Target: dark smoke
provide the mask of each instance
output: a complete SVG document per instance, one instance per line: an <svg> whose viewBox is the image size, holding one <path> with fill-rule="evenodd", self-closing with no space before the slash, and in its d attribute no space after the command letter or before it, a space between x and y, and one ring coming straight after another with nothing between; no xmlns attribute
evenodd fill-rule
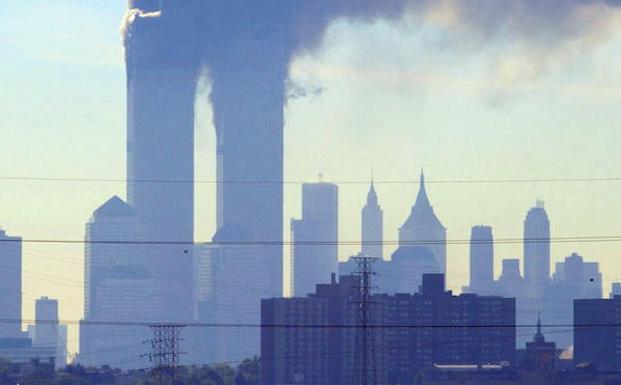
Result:
<svg viewBox="0 0 621 385"><path fill-rule="evenodd" d="M214 62L214 56L250 36L264 35L273 38L272 46L266 45L265 55L277 55L285 67L296 54L315 49L321 42L327 26L338 19L366 22L382 19L396 19L408 14L414 15L416 20L424 20L429 12L443 9L453 14L452 26L472 32L485 40L493 39L501 34L514 41L522 40L528 43L549 47L563 42L581 38L584 34L595 34L608 19L611 7L621 6L621 0L261 0L130 0L128 13L123 30L131 32L131 25L136 22L144 23L146 18L156 19L163 15L171 19L158 37L164 47L176 46L174 56L184 53L184 49L201 51L203 63L209 66L219 64ZM163 55L171 56L169 51Z"/></svg>

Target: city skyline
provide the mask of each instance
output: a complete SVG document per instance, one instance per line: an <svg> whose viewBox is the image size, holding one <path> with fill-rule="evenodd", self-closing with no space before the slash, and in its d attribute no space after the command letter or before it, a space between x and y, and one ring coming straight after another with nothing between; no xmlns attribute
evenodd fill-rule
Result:
<svg viewBox="0 0 621 385"><path fill-rule="evenodd" d="M352 185L338 182L369 180L372 167L385 216L385 240L397 240L396 232L415 196L417 172L423 162L430 177L428 187L435 209L448 231L447 239L468 239L470 227L478 223L492 225L496 239L520 238L523 215L536 199L546 199L553 237L571 236L616 235L616 182L433 184L434 180L574 178L612 176L620 161L612 143L619 143L612 108L620 96L611 91L614 84L594 84L581 95L579 87L601 78L607 54L618 52L621 40L616 34L601 45L591 63L585 59L554 64L527 83L535 95L524 95L523 86L507 85L508 97L485 101L485 92L447 104L455 115L474 109L477 117L459 123L438 112L451 93L442 78L418 79L415 72L432 75L411 57L398 62L402 67L411 65L415 73L388 64L380 59L366 59L360 56L367 50L387 43L388 59L400 52L398 37L437 37L429 25L413 32L405 20L367 24L335 23L328 31L323 44L311 54L296 57L291 68L292 77L307 90L318 92L305 98L289 98L286 113L285 180L312 181L315 174L322 171L326 180L337 183L341 194L339 239L358 240L360 232L359 214L369 185L363 183ZM119 43L117 28L122 8L79 6L111 17L97 22L109 27L85 31L107 44L78 54L78 49L67 47L70 56L31 57L40 51L25 53L9 44L9 54L17 49L18 59L32 68L43 68L52 85L64 81L66 67L79 69L72 74L80 78L93 71L96 75L80 84L70 85L49 102L59 110L61 100L72 107L60 115L47 107L46 120L26 119L22 104L6 99L3 124L16 129L6 137L10 150L0 156L3 163L15 166L6 176L82 177L123 179L125 126L122 58L105 46ZM40 182L3 180L0 221L8 233L28 239L82 239L82 226L92 210L114 194L124 196L123 182ZM80 319L81 288L68 280L63 284L35 278L46 274L80 281L82 247L24 244L24 291L27 297L47 295L60 299L61 319ZM606 290L619 264L615 261L615 243L552 243L551 263L556 262L575 251L601 264ZM215 180L214 134L208 107L198 110L196 180ZM198 183L196 187L196 240L208 240L215 232L215 184ZM448 245L448 287L458 288L468 283L464 268L468 263L467 245ZM558 114L563 106L596 91L607 97L602 106L587 105L591 114L568 111ZM286 185L284 223L298 214L299 185ZM568 93L547 102L551 117L533 111L552 85L564 86ZM497 245L495 277L500 271L501 258L522 257L521 245ZM33 84L32 108L42 108L46 85ZM582 146L581 129L595 123L590 150ZM371 108L372 99L354 95L374 92L387 96L387 102ZM587 79L567 82L576 66L590 68ZM371 111L363 118L350 116L358 98ZM27 148L19 139L31 132L39 132L41 140ZM47 5L50 17L62 17L60 8L76 7L70 1L56 7ZM345 260L357 247L339 246L339 259ZM9 11L22 12L33 4L25 1L21 6L8 5ZM24 75L18 70L16 78L7 83L10 90L19 90L16 81ZM536 128L512 134L508 131L530 123ZM356 89L346 82L368 76ZM325 160L309 155L314 151L326 152ZM411 87L397 86L395 79L405 79ZM497 148L490 150L482 149L488 139ZM386 180L406 180L413 183L387 184ZM454 84L461 92L471 86L465 83ZM387 243L384 255L390 255L395 246ZM448 63L444 53L431 59ZM15 39L27 46L28 34ZM99 89L99 96L85 89L89 86ZM45 161L49 167L44 172L37 165ZM486 163L499 159L495 167L485 167ZM315 137L332 135L331 142ZM476 62L467 69L477 74ZM549 137L558 138L558 142L544 143ZM49 264L40 264L43 257L49 257ZM31 310L24 305L25 319ZM77 56L86 62L72 62ZM337 100L353 101L354 106ZM459 134L462 129L473 136ZM73 140L61 140L63 134ZM478 154L466 154L476 148Z"/></svg>

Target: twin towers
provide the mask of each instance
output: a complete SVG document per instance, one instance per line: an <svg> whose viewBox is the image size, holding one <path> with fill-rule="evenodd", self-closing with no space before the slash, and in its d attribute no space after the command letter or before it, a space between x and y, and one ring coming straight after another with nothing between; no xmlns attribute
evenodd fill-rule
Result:
<svg viewBox="0 0 621 385"><path fill-rule="evenodd" d="M149 265L157 271L155 287L159 300L158 310L162 320L185 321L192 319L192 282L193 272L192 245L194 234L194 144L195 98L198 77L206 66L212 83L211 95L217 139L217 231L213 239L218 244L270 243L270 259L272 263L265 278L273 287L273 296L282 296L283 170L284 80L287 74L278 50L279 30L276 26L264 33L247 33L227 47L215 46L210 57L209 49L195 43L197 31L189 19L195 16L189 11L166 7L157 0L131 0L123 29L127 72L127 201L138 212L143 230L141 240L146 246Z"/></svg>

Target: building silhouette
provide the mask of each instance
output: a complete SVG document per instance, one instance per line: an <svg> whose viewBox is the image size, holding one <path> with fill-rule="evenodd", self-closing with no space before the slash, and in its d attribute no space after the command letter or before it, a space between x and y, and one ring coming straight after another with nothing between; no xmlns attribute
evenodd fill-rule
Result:
<svg viewBox="0 0 621 385"><path fill-rule="evenodd" d="M621 295L621 282L613 282L611 285L611 291L609 295L609 298L614 298L614 296L619 295Z"/></svg>
<svg viewBox="0 0 621 385"><path fill-rule="evenodd" d="M616 296L611 299L574 299L574 364L591 363L601 370L613 370L618 371L621 365L621 321L621 296Z"/></svg>
<svg viewBox="0 0 621 385"><path fill-rule="evenodd" d="M5 230L0 229L0 319L13 320L16 322L6 322L0 323L0 339L24 338L21 329L22 309L22 241L20 237L8 236Z"/></svg>
<svg viewBox="0 0 621 385"><path fill-rule="evenodd" d="M522 297L524 289L524 279L520 271L520 259L502 259L502 269L501 274L496 282L496 294L511 297Z"/></svg>
<svg viewBox="0 0 621 385"><path fill-rule="evenodd" d="M550 279L550 224L542 201L537 201L536 206L530 209L527 214L524 223L524 234L523 238L524 256L524 276L530 294L535 297L541 297Z"/></svg>
<svg viewBox="0 0 621 385"><path fill-rule="evenodd" d="M291 256L291 270L293 274L292 281L293 287L291 291L296 296L304 296L314 290L316 284L329 282L330 275L338 271L338 186L334 184L322 182L318 183L306 183L302 185L302 219L292 219L291 226L292 251Z"/></svg>
<svg viewBox="0 0 621 385"><path fill-rule="evenodd" d="M419 372L436 364L481 364L505 361L513 365L515 358L515 299L467 294L456 296L445 290L443 274L424 275L422 286L416 294L372 295L371 324L374 329L372 345L375 356L378 384L411 384ZM355 307L357 276L340 276L339 283L334 277L329 284L317 284L315 292L304 297L264 299L261 305L261 383L265 385L296 383L346 384L351 382L356 331L354 327L357 321L357 311ZM397 327L406 324L413 327Z"/></svg>
<svg viewBox="0 0 621 385"><path fill-rule="evenodd" d="M481 226L472 226L470 241L470 254L469 285L467 288L467 292L485 295L491 295L494 291L494 247L492 229L490 226Z"/></svg>
<svg viewBox="0 0 621 385"><path fill-rule="evenodd" d="M541 322L541 317L538 317L537 324L537 331L532 341L526 343L525 357L526 361L523 365L527 366L529 370L550 371L554 372L556 369L556 360L557 353L556 344L553 342L547 342L542 331Z"/></svg>
<svg viewBox="0 0 621 385"><path fill-rule="evenodd" d="M145 362L138 359L145 350L144 340L150 337L150 331L146 326L136 325L125 325L129 319L133 322L165 322L167 316L159 313L157 291L154 287L154 274L164 274L160 271L151 271L146 267L152 264L140 243L135 243L136 239L142 239L140 217L136 211L118 197L113 196L95 211L86 226L84 276L84 319L80 325L80 352L79 359L82 364L92 366L108 365L127 368L144 366ZM190 303L190 299L179 298L180 302Z"/></svg>
<svg viewBox="0 0 621 385"><path fill-rule="evenodd" d="M421 172L419 191L414 205L411 210L410 214L399 230L399 245L404 246L413 244L427 247L433 254L442 272L446 272L446 230L434 212L433 208L430 203L426 191L424 174Z"/></svg>
<svg viewBox="0 0 621 385"><path fill-rule="evenodd" d="M54 360L56 368L61 368L65 366L67 362L67 325L60 325L59 321L58 300L45 297L41 297L35 301L35 325L28 325L28 333L34 348L44 349L48 349L55 352Z"/></svg>
<svg viewBox="0 0 621 385"><path fill-rule="evenodd" d="M378 203L378 199L373 182L371 184L367 197L366 205L363 207L361 215L361 254L382 260L383 258L383 212Z"/></svg>
<svg viewBox="0 0 621 385"><path fill-rule="evenodd" d="M414 293L418 291L425 274L437 274L442 272L440 267L431 251L427 248L423 246L417 246L410 245L406 246L399 246L393 253L390 260L378 260L374 262L373 269L376 274L373 281L376 293L396 294L397 293ZM339 262L339 274L341 276L354 274L357 270L357 262L351 257L347 262Z"/></svg>
<svg viewBox="0 0 621 385"><path fill-rule="evenodd" d="M222 230L226 237L218 236L222 241L233 242L255 241L272 244L264 246L271 258L263 279L272 285L272 296L282 296L283 268L283 181L285 80L287 76L287 55L286 48L289 37L284 23L268 15L287 7L280 1L262 1L260 13L253 12L254 7L228 2L206 1L210 10L205 22L209 26L204 58L211 78L211 95L217 144L217 223L218 233Z"/></svg>
<svg viewBox="0 0 621 385"><path fill-rule="evenodd" d="M142 228L140 241L157 243L144 248L151 264L159 273L154 275L158 311L162 319L189 322L192 318L192 248L187 245L192 243L194 234L194 103L200 62L198 49L192 45L196 24L191 21L196 14L192 1L184 2L182 6L160 7L160 1L148 0L132 0L128 7L141 9L133 13L124 29L124 39L127 81L127 200L139 215Z"/></svg>
<svg viewBox="0 0 621 385"><path fill-rule="evenodd" d="M367 198L367 202L362 211L362 245L361 252L354 257L369 255L378 259L373 262L373 268L376 274L374 278L374 285L377 293L386 293L390 294L401 293L413 293L417 291L422 283L423 274L442 273L441 269L437 262L435 257L431 250L425 246L410 244L400 245L392 254L390 260L386 260L376 255L383 255L381 244L383 233L382 226L383 214L377 202L377 195L372 182ZM354 274L358 267L357 262L351 257L348 261L339 263L338 271L341 276Z"/></svg>
<svg viewBox="0 0 621 385"><path fill-rule="evenodd" d="M597 299L602 298L602 275L599 271L599 264L595 262L585 262L582 256L574 252L563 261L555 263L555 271L550 284L544 293L542 314L550 325L573 325L573 320L572 308L574 299ZM557 345L563 348L570 347L573 343L572 334L566 332L567 326L546 327L547 332L554 334Z"/></svg>

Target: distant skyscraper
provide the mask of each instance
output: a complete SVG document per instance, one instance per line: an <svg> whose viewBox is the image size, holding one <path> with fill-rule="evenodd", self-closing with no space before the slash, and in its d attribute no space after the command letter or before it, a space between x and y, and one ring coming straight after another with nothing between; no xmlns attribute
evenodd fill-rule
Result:
<svg viewBox="0 0 621 385"><path fill-rule="evenodd" d="M523 296L524 280L520 271L520 259L502 259L502 271L497 283L497 294L503 296L516 298Z"/></svg>
<svg viewBox="0 0 621 385"><path fill-rule="evenodd" d="M84 320L81 324L80 333L80 361L86 365L108 365L126 367L139 367L145 364L136 359L146 350L142 341L149 337L150 330L145 326L99 325L103 323L126 322L162 322L164 318L158 311L156 294L151 276L145 265L153 263L147 260L142 245L133 243L137 239L142 239L140 218L134 209L115 195L95 211L86 226L84 307ZM179 297L178 301L190 306L192 298Z"/></svg>
<svg viewBox="0 0 621 385"><path fill-rule="evenodd" d="M424 174L421 172L419 190L417 198L409 216L399 230L399 245L402 246L414 243L428 248L434 255L438 264L441 268L442 272L446 272L446 230L434 212L433 208L430 203L425 188L425 183Z"/></svg>
<svg viewBox="0 0 621 385"><path fill-rule="evenodd" d="M611 285L611 291L609 295L609 298L614 298L614 296L621 296L621 282L613 282Z"/></svg>
<svg viewBox="0 0 621 385"><path fill-rule="evenodd" d="M573 253L562 262L557 262L555 266L555 272L551 281L543 295L543 305L542 314L551 325L572 325L572 307L574 299L595 299L602 298L602 275L599 271L599 264L595 262L584 262L583 257L576 253ZM546 328L550 333L557 334L555 338L557 345L563 348L573 345L572 334L564 332L568 327L559 326Z"/></svg>
<svg viewBox="0 0 621 385"><path fill-rule="evenodd" d="M58 301L47 297L43 297L35 301L35 325L29 326L29 335L32 340L32 346L36 348L42 348L53 349L56 351L55 360L55 364L57 368L66 366L67 352L67 325L59 325Z"/></svg>
<svg viewBox="0 0 621 385"><path fill-rule="evenodd" d="M291 238L293 242L291 263L293 275L293 292L297 296L303 296L314 291L316 284L330 282L331 273L337 273L338 265L338 186L330 183L305 183L302 187L302 219L291 221Z"/></svg>
<svg viewBox="0 0 621 385"><path fill-rule="evenodd" d="M599 263L595 262L584 262L583 257L574 252L563 261L555 263L555 272L552 279L552 285L563 286L562 292L568 295L571 293L572 299L583 298L601 298L603 289L602 284L602 275L599 270Z"/></svg>
<svg viewBox="0 0 621 385"><path fill-rule="evenodd" d="M192 8L193 1L182 2L184 6L168 7L160 12L160 0L134 0L129 3L130 8L137 7L146 14L135 9L124 28L127 80L127 192L128 202L139 214L143 228L142 239L151 242L168 242L180 244L156 244L144 249L154 269L160 320L189 321L192 317L191 299L192 295L192 247L184 243L193 243L194 205L194 106L196 85L199 69L199 50L191 45L189 36L195 33L192 19L196 14Z"/></svg>
<svg viewBox="0 0 621 385"><path fill-rule="evenodd" d="M22 337L20 320L22 316L22 242L20 237L14 237L8 236L4 230L0 229L0 319L13 320L17 322L4 322L0 323L0 338L18 338Z"/></svg>
<svg viewBox="0 0 621 385"><path fill-rule="evenodd" d="M490 226L475 226L471 228L470 251L470 279L469 292L488 295L492 294L494 282L494 249L492 229Z"/></svg>
<svg viewBox="0 0 621 385"><path fill-rule="evenodd" d="M524 277L533 295L541 295L541 290L548 284L550 277L550 224L542 201L537 201L536 206L530 209L524 222Z"/></svg>
<svg viewBox="0 0 621 385"><path fill-rule="evenodd" d="M361 238L362 242L361 251L363 255L369 256L380 259L383 259L383 213L381 208L378 203L377 195L372 181L367 197L367 202L362 211L361 232Z"/></svg>

